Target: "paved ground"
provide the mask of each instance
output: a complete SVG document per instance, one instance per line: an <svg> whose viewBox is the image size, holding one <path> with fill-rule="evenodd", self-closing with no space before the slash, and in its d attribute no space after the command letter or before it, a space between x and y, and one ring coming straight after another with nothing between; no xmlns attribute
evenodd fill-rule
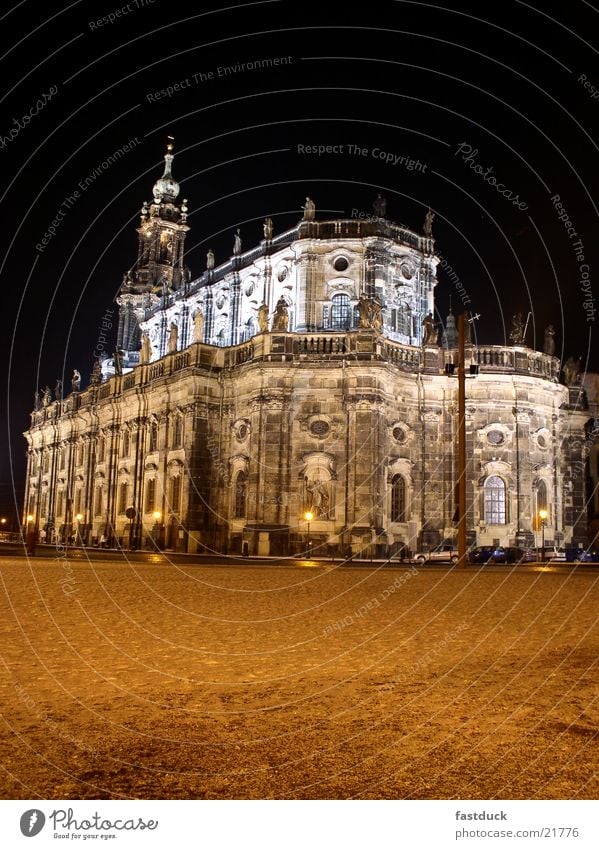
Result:
<svg viewBox="0 0 599 849"><path fill-rule="evenodd" d="M100 562L0 559L2 588L0 624L3 796L65 798L348 798L587 798L597 796L594 755L599 724L597 701L597 571L440 570L378 567L336 568L330 565L228 566Z"/></svg>

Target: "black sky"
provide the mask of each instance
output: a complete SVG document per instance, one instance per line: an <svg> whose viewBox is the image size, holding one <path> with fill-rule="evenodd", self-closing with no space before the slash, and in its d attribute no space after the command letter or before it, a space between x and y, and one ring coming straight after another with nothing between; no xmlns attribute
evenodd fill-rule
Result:
<svg viewBox="0 0 599 849"><path fill-rule="evenodd" d="M533 313L527 342L541 348L544 328L551 321L557 329L558 353L579 355L595 371L599 366L591 319L598 296L597 181L599 106L599 9L588 2L414 2L377 0L351 9L344 3L303 4L281 0L241 4L177 4L160 1L51 3L44 9L28 0L2 12L2 111L0 119L0 182L3 214L1 282L5 307L2 463L0 467L0 510L10 512L15 486L20 503L25 447L23 438L35 388L65 380L77 366L87 383L102 316L111 308L122 276L135 259L138 212L160 171L167 133L176 136L175 175L190 206L187 263L195 276L202 272L208 246L221 262L231 254L234 229L240 225L245 249L261 239L261 219L270 214L277 232L297 222L305 195L315 198L318 217L351 216L353 208L369 213L378 190L388 197L388 217L419 230L429 205L436 213L434 231L438 252L455 271L479 319L477 333L482 342L503 343L513 312ZM457 150L469 144L474 162L496 176L526 208L521 209L472 170ZM441 269L436 304L444 317L451 293L455 313L463 307L455 285ZM78 185L118 149L135 138L140 142L82 191ZM551 199L558 194L583 246L584 264L576 261L574 244ZM376 157L375 151L419 160L427 168L411 170ZM319 156L298 152L298 145L342 145L344 150ZM43 252L36 249L61 209L64 215ZM47 103L26 124L22 119L46 92ZM271 68L244 70L243 64L278 58ZM182 88L169 97L156 98L156 92L179 83ZM591 287L585 295L580 283L583 264ZM79 189L80 195L67 210L64 201ZM121 10L113 22L97 22Z"/></svg>

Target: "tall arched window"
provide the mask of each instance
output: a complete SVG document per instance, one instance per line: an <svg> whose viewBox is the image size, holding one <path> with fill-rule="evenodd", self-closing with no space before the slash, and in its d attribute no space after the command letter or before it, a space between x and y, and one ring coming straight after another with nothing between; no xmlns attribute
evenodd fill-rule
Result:
<svg viewBox="0 0 599 849"><path fill-rule="evenodd" d="M506 490L505 483L502 478L496 475L491 475L486 480L484 486L484 511L485 521L487 524L498 525L506 524Z"/></svg>
<svg viewBox="0 0 599 849"><path fill-rule="evenodd" d="M181 415L175 414L172 424L173 429L172 434L172 448L177 448L181 447L182 441L182 433L183 421Z"/></svg>
<svg viewBox="0 0 599 849"><path fill-rule="evenodd" d="M398 474L393 477L392 482L391 507L391 522L407 522L407 492L406 481L403 476Z"/></svg>
<svg viewBox="0 0 599 849"><path fill-rule="evenodd" d="M149 478L146 482L145 505L145 512L147 513L155 511L156 495L156 478Z"/></svg>
<svg viewBox="0 0 599 849"><path fill-rule="evenodd" d="M246 515L247 491L247 486L248 476L244 471L240 471L236 477L234 499L234 518L244 518Z"/></svg>
<svg viewBox="0 0 599 849"><path fill-rule="evenodd" d="M537 530L541 530L542 523L540 515L540 511L542 510L546 511L547 515L545 521L547 524L548 518L548 502L547 487L545 482L541 480L538 483L536 487L535 498L535 513L533 519L533 527Z"/></svg>
<svg viewBox="0 0 599 849"><path fill-rule="evenodd" d="M331 315L331 328L336 329L347 329L350 325L350 300L348 294L340 293L333 296L332 300Z"/></svg>
<svg viewBox="0 0 599 849"><path fill-rule="evenodd" d="M127 508L128 490L128 481L121 481L119 487L119 491L118 510L119 514L123 514Z"/></svg>
<svg viewBox="0 0 599 849"><path fill-rule="evenodd" d="M149 439L149 451L152 452L158 450L158 437L159 433L158 426L157 422L153 421L150 426Z"/></svg>
<svg viewBox="0 0 599 849"><path fill-rule="evenodd" d="M179 474L171 478L171 488L170 509L175 512L179 511L180 507L181 483L181 478Z"/></svg>

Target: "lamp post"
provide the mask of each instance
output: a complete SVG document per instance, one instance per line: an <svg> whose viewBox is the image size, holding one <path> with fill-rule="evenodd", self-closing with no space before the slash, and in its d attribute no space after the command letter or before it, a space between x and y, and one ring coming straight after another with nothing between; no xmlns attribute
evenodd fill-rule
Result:
<svg viewBox="0 0 599 849"><path fill-rule="evenodd" d="M540 519L542 536L541 543L541 561L543 562L545 559L545 526L548 513L546 509L540 509L538 514Z"/></svg>
<svg viewBox="0 0 599 849"><path fill-rule="evenodd" d="M31 529L31 526L34 521L34 517L32 514L28 514L26 518L26 525L25 540L27 551L28 553L33 555L35 552L35 531Z"/></svg>
<svg viewBox="0 0 599 849"><path fill-rule="evenodd" d="M158 549L162 548L161 521L162 516L161 511L155 510L153 513L153 517L155 522L154 529L154 544Z"/></svg>
<svg viewBox="0 0 599 849"><path fill-rule="evenodd" d="M311 546L310 537L310 523L314 517L314 515L311 511L307 511L304 515L304 519L306 520L307 524L307 547L308 557L310 554L310 544Z"/></svg>
<svg viewBox="0 0 599 849"><path fill-rule="evenodd" d="M77 522L77 535L78 545L82 546L82 543L80 525L84 518L83 514L79 513L78 513L75 518Z"/></svg>

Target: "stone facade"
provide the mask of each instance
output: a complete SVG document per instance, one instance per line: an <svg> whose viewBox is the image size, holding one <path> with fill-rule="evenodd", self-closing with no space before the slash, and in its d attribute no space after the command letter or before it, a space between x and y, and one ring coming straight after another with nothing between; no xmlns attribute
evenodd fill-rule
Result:
<svg viewBox="0 0 599 849"><path fill-rule="evenodd" d="M274 237L265 222L265 240L244 254L237 239L233 257L193 281L183 262L187 206L179 205L168 150L164 177L154 186L154 204L143 206L137 264L125 277L119 298L118 357L103 362L90 386L63 399L38 404L27 432L28 460L24 521L47 538L80 538L88 544L101 538L127 546L157 545L175 550L233 552L291 554L304 550L308 539L323 552L349 551L379 554L456 539L457 379L450 373L457 356L456 348L423 343L423 321L434 309L436 259L433 238L404 229L385 219L318 221L306 216L294 228ZM547 509L546 544L586 541L585 483L589 452L588 413L581 407L582 389L560 385L558 359L523 347L466 345L466 366L477 366L467 382L467 520L469 539L477 544L539 542L538 509Z"/></svg>

